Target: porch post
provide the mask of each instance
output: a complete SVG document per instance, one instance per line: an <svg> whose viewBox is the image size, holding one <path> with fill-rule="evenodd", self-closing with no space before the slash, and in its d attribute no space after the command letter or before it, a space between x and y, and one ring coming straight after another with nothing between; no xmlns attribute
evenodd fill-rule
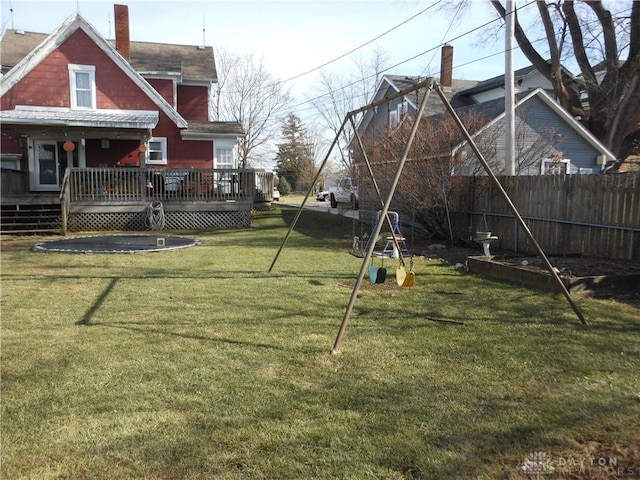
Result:
<svg viewBox="0 0 640 480"><path fill-rule="evenodd" d="M147 185L148 179L147 181L146 161L145 163L146 155L146 149L148 148L146 144L146 139L151 138L151 133L150 131L140 136L139 166L140 170L140 176L139 180L141 196L142 200L148 200Z"/></svg>

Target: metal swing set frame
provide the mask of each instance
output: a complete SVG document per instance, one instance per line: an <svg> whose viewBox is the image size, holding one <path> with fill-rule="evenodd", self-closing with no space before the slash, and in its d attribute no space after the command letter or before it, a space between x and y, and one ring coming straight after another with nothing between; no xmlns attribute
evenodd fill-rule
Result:
<svg viewBox="0 0 640 480"><path fill-rule="evenodd" d="M450 115L458 127L497 190L503 198L514 216L543 260L558 287L575 313L582 325L588 324L580 308L575 302L546 255L517 209L493 172L468 131L446 97L443 90L434 78L428 78L415 85L348 113L343 121L314 178L268 270L271 272L298 221L306 203L340 136L346 125L350 122L358 140L360 148L365 152L356 130L354 120L355 116L417 90L425 88L426 92L421 102L397 168L387 196L382 206L378 220L371 234L372 238L377 238L380 234L384 222L389 220L387 214L405 165L419 125L427 104L431 91L435 90ZM375 242L369 242L361 267L332 349L332 353L338 353L349 320L361 286L367 272L375 247ZM373 179L373 173L367 159L370 174ZM374 179L374 184L380 197L380 193Z"/></svg>

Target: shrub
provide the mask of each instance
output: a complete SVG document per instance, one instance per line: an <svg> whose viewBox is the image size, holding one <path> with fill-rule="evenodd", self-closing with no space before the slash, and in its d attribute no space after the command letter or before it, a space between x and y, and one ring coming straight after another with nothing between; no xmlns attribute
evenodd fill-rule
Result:
<svg viewBox="0 0 640 480"><path fill-rule="evenodd" d="M285 177L280 177L279 182L278 188L282 196L285 196L291 193L292 189L291 185L290 184Z"/></svg>

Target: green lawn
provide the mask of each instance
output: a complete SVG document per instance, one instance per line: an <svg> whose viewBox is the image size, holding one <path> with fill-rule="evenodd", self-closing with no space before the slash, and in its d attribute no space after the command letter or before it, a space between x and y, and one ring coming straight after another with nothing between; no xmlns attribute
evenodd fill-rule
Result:
<svg viewBox="0 0 640 480"><path fill-rule="evenodd" d="M416 259L417 286L400 290L390 274L386 285L363 284L338 355L330 353L362 260L349 255L351 220L316 212L305 212L273 270L267 271L296 209L283 206L260 216L252 230L186 232L203 243L193 248L146 254L69 254L33 252L37 238L2 238L2 379L2 479L369 479L499 479L560 478L637 478L640 474L640 306L616 301L576 298L591 326L583 328L563 297L464 274L435 259Z"/></svg>

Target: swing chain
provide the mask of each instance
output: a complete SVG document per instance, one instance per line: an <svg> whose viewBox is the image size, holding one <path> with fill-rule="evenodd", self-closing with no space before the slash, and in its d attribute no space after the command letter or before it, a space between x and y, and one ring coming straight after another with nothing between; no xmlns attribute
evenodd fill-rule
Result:
<svg viewBox="0 0 640 480"><path fill-rule="evenodd" d="M482 217L482 221L484 225L484 230L482 231L489 231L488 222L487 224L486 216L486 212L483 212Z"/></svg>

